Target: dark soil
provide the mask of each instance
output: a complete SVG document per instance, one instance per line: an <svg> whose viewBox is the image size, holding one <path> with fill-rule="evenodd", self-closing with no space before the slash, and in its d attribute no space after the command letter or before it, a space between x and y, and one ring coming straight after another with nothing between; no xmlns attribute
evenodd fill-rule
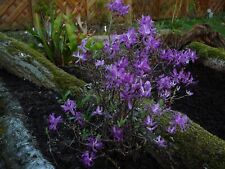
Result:
<svg viewBox="0 0 225 169"><path fill-rule="evenodd" d="M47 119L49 114L53 113L58 114L62 113L60 105L58 101L59 96L54 92L46 89L42 87L38 87L25 80L16 77L0 69L0 78L3 78L3 81L6 83L7 87L12 93L19 101L24 110L24 112L28 118L26 121L27 127L31 129L32 135L36 138L37 146L41 150L45 157L55 165L57 169L82 169L81 165L79 161L74 154L70 149L64 146L60 146L52 148L52 153L50 153L48 143L48 138L46 132L46 127L48 126ZM135 159L129 158L124 158L119 159L121 168L126 169L161 169L158 163L148 154L142 154ZM116 169L110 164L105 164L105 160L100 159L96 164L95 169ZM67 67L67 71L74 72L72 67L70 71Z"/></svg>
<svg viewBox="0 0 225 169"><path fill-rule="evenodd" d="M196 64L189 67L193 73L194 77L198 80L198 84L193 89L195 95L183 99L176 102L174 108L185 113L193 120L212 133L225 140L225 73L218 72L199 64ZM0 69L0 75L3 79L12 93L20 102L28 118L27 123L37 141L37 145L45 156L54 164L56 165L49 150L48 144L48 139L45 130L47 123L48 114L53 113L60 114L61 110L60 105L57 100L58 96L55 92L36 86L22 79L16 77ZM61 146L60 151L57 149L51 149L58 164L58 169L77 169L81 168L78 160L73 155L71 155L69 150ZM121 168L126 169L160 169L158 164L149 154L144 154L135 161L129 158L121 160ZM99 163L101 167L97 166L96 169L105 168L110 169L114 167L105 166ZM70 72L74 72L71 68Z"/></svg>

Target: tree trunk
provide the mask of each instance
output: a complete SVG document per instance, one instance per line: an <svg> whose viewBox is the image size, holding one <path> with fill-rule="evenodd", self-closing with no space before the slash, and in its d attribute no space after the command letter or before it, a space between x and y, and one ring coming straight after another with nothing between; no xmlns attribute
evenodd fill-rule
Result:
<svg viewBox="0 0 225 169"><path fill-rule="evenodd" d="M66 90L70 90L75 96L79 96L81 93L81 89L85 84L85 82L65 72L57 67L44 57L42 54L26 45L25 43L15 40L17 39L10 38L0 32L0 67L2 67L9 72L15 75L28 80L34 83L39 86L43 86L47 88L51 89L57 92L63 92Z"/></svg>
<svg viewBox="0 0 225 169"><path fill-rule="evenodd" d="M204 65L216 70L225 72L225 50L222 48L217 48L211 47L202 43L196 42L192 42L188 47L196 51L200 60Z"/></svg>
<svg viewBox="0 0 225 169"><path fill-rule="evenodd" d="M157 147L150 141L146 149L149 153L150 152L163 168L168 169L225 169L225 141L213 135L192 121L191 120L190 127L187 131L182 133L178 133L173 136L172 140L175 140L166 148L161 149ZM168 120L166 116L162 121L162 126L164 122Z"/></svg>

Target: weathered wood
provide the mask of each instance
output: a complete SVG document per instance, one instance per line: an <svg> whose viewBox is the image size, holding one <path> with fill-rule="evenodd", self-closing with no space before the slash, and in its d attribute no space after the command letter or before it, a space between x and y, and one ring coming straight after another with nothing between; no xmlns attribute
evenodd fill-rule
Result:
<svg viewBox="0 0 225 169"><path fill-rule="evenodd" d="M9 72L17 76L27 79L32 82L39 86L43 86L58 92L62 92L66 90L71 90L74 95L79 96L81 93L81 88L86 84L82 81L71 75L70 75L57 67L48 60L40 53L30 47L24 43L20 42L1 33L0 34L0 65Z"/></svg>
<svg viewBox="0 0 225 169"><path fill-rule="evenodd" d="M188 47L196 51L200 60L204 65L219 71L221 71L225 72L225 48L217 48L211 47L202 43L196 42L192 42Z"/></svg>
<svg viewBox="0 0 225 169"><path fill-rule="evenodd" d="M164 149L160 149L149 142L148 146L147 146L146 150L152 154L159 163L166 169L225 169L225 141L213 135L205 130L197 124L192 121L190 124L190 128L185 132L174 135L173 138L174 142ZM161 121L161 126L169 119L165 118Z"/></svg>
<svg viewBox="0 0 225 169"><path fill-rule="evenodd" d="M197 41L213 47L221 48L225 48L225 39L220 33L216 32L207 24L197 24L199 25L195 25L191 30L186 32L182 34L174 33L168 33L161 36L163 46L166 47L172 48L181 49L185 47L192 42Z"/></svg>

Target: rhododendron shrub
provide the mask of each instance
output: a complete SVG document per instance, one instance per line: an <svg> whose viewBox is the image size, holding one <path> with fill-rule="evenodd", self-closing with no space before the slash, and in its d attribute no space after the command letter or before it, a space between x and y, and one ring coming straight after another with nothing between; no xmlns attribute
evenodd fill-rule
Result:
<svg viewBox="0 0 225 169"><path fill-rule="evenodd" d="M170 142L169 137L177 132L183 132L188 128L189 120L187 116L175 111L172 111L170 107L174 100L194 94L189 89L194 82L192 75L186 70L186 66L191 62L196 61L196 54L189 49L178 51L174 49L162 49L157 34L154 24L150 16L143 16L138 22L138 28L130 28L126 33L110 35L108 39L104 41L104 45L101 55L93 57L93 52L90 47L93 44L88 44L88 39L83 40L78 52L75 56L80 64L89 67L98 78L92 79L93 82L88 90L92 92L92 97L86 98L80 101L76 101L68 99L62 106L64 113L64 118L62 119L61 115L57 117L52 113L49 118L50 130L59 131L61 127L73 131L74 138L73 140L80 152L80 158L85 167L93 167L95 159L104 158L112 160L115 152L125 156L128 155L144 146L146 142L146 136L150 136L154 144L161 148L165 148L169 146ZM122 0L116 0L108 5L111 10L119 15L123 15L127 14L128 6L124 5ZM171 114L169 122L163 126L160 123L160 119L168 114ZM185 93L179 91L186 91Z"/></svg>

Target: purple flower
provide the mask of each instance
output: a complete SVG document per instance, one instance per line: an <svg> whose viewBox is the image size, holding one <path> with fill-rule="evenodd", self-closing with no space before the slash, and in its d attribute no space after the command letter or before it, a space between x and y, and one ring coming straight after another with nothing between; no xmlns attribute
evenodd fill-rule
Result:
<svg viewBox="0 0 225 169"><path fill-rule="evenodd" d="M174 82L178 84L179 83L186 84L184 85L189 85L194 83L193 80L193 78L190 72L184 72L184 70L181 70L179 73L175 68L173 71L172 77Z"/></svg>
<svg viewBox="0 0 225 169"><path fill-rule="evenodd" d="M86 61L87 59L87 53L81 53L78 49L78 51L73 53L73 57L77 58L79 59L75 62L77 63L81 61Z"/></svg>
<svg viewBox="0 0 225 169"><path fill-rule="evenodd" d="M129 10L129 5L124 5L124 4L123 0L115 0L113 1L108 4L109 9L113 12L117 13L117 14L122 16L128 14Z"/></svg>
<svg viewBox="0 0 225 169"><path fill-rule="evenodd" d="M171 95L171 92L168 90L163 90L159 92L161 98L165 100L169 98L168 97L172 96Z"/></svg>
<svg viewBox="0 0 225 169"><path fill-rule="evenodd" d="M65 104L60 106L63 108L64 112L69 112L73 115L75 115L76 107L76 103L72 100L69 99L64 103Z"/></svg>
<svg viewBox="0 0 225 169"><path fill-rule="evenodd" d="M154 131L157 127L157 123L152 120L154 119L150 117L152 116L148 115L145 120L144 123L146 127L150 132Z"/></svg>
<svg viewBox="0 0 225 169"><path fill-rule="evenodd" d="M142 16L141 20L139 20L139 33L143 36L147 36L149 35L154 36L156 34L156 30L154 26L154 23L150 16Z"/></svg>
<svg viewBox="0 0 225 169"><path fill-rule="evenodd" d="M94 161L96 158L96 157L95 153L87 151L86 151L81 155L82 163L83 163L85 167L92 167L94 165Z"/></svg>
<svg viewBox="0 0 225 169"><path fill-rule="evenodd" d="M75 112L74 116L75 118L75 122L76 122L81 126L85 125L84 124L84 119L81 112Z"/></svg>
<svg viewBox="0 0 225 169"><path fill-rule="evenodd" d="M62 117L61 116L55 117L54 113L53 113L49 115L49 124L50 122L49 129L52 130L57 130L57 125L62 122Z"/></svg>
<svg viewBox="0 0 225 169"><path fill-rule="evenodd" d="M134 66L137 70L138 74L139 72L141 76L142 75L146 73L150 73L149 72L151 69L149 65L149 62L147 58L140 58L142 59L137 59L137 60L134 65Z"/></svg>
<svg viewBox="0 0 225 169"><path fill-rule="evenodd" d="M82 40L81 45L78 46L79 49L84 53L88 52L87 51L86 44L87 46L87 40L89 39L86 38Z"/></svg>
<svg viewBox="0 0 225 169"><path fill-rule="evenodd" d="M158 137L154 139L154 142L160 147L164 147L164 149L167 145L166 144L165 138L164 140L160 135Z"/></svg>
<svg viewBox="0 0 225 169"><path fill-rule="evenodd" d="M103 147L103 143L100 141L101 140L95 137L89 137L88 140L87 146L91 148L93 152L97 152L97 151L102 149Z"/></svg>
<svg viewBox="0 0 225 169"><path fill-rule="evenodd" d="M155 49L159 48L160 44L160 41L155 38L156 37L150 36L145 37L143 39L143 43L146 47L146 49L150 50L151 49Z"/></svg>
<svg viewBox="0 0 225 169"><path fill-rule="evenodd" d="M188 115L183 115L180 113L176 113L174 116L174 120L172 122L173 126L174 125L180 126L178 127L180 128L182 132L186 130L188 126L189 120L187 116Z"/></svg>
<svg viewBox="0 0 225 169"><path fill-rule="evenodd" d="M127 48L131 48L135 43L136 45L137 40L137 36L136 32L134 28L130 29L129 29L127 33L122 35L121 36L121 42L123 42Z"/></svg>
<svg viewBox="0 0 225 169"><path fill-rule="evenodd" d="M114 139L119 142L123 140L123 130L120 128L116 126L113 126L112 128L112 132L111 130Z"/></svg>
<svg viewBox="0 0 225 169"><path fill-rule="evenodd" d="M186 94L189 96L192 96L194 93L188 90L186 90Z"/></svg>
<svg viewBox="0 0 225 169"><path fill-rule="evenodd" d="M177 66L186 65L190 62L190 61L195 62L195 61L197 58L196 54L195 52L190 50L191 49L186 50L178 51L174 49L169 49L167 50L163 50L160 55L161 59L168 61L168 64L173 64Z"/></svg>
<svg viewBox="0 0 225 169"><path fill-rule="evenodd" d="M159 103L155 104L152 104L151 106L151 110L153 113L153 114L157 115L161 115L162 111L162 110Z"/></svg>
<svg viewBox="0 0 225 169"><path fill-rule="evenodd" d="M176 126L171 126L173 125L169 126L167 129L167 132L170 134L175 134L176 132Z"/></svg>
<svg viewBox="0 0 225 169"><path fill-rule="evenodd" d="M141 87L141 96L144 97L150 97L151 95L151 91L152 89L150 81L146 81L143 86L142 84Z"/></svg>
<svg viewBox="0 0 225 169"><path fill-rule="evenodd" d="M158 80L157 82L157 86L158 90L161 90L170 89L176 85L175 81L174 80L174 79L169 76L161 75Z"/></svg>
<svg viewBox="0 0 225 169"><path fill-rule="evenodd" d="M98 67L102 66L106 63L105 62L104 60L98 60L95 62L95 66Z"/></svg>
<svg viewBox="0 0 225 169"><path fill-rule="evenodd" d="M118 38L113 38L111 43L109 40L106 40L104 43L104 52L110 56L108 57L112 59L120 49L120 42Z"/></svg>
<svg viewBox="0 0 225 169"><path fill-rule="evenodd" d="M103 108L99 106L98 105L96 109L93 113L92 111L92 116L99 115L103 115Z"/></svg>

